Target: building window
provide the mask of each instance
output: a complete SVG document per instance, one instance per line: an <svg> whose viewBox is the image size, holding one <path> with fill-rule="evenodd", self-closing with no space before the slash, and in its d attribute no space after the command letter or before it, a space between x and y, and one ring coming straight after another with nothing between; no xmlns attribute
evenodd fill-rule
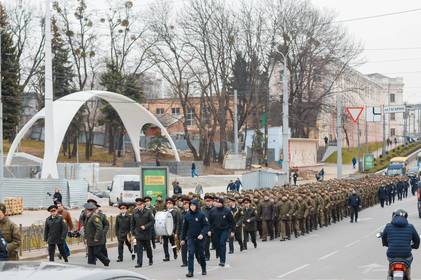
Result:
<svg viewBox="0 0 421 280"><path fill-rule="evenodd" d="M390 94L390 103L395 103L395 94Z"/></svg>
<svg viewBox="0 0 421 280"><path fill-rule="evenodd" d="M390 120L392 121L396 120L396 118L395 113L390 113Z"/></svg>
<svg viewBox="0 0 421 280"><path fill-rule="evenodd" d="M193 125L194 116L194 112L193 108L189 108L187 109L186 120L186 124L190 126Z"/></svg>
<svg viewBox="0 0 421 280"><path fill-rule="evenodd" d="M180 108L178 107L173 108L171 109L173 117L174 116L179 116L180 114Z"/></svg>
<svg viewBox="0 0 421 280"><path fill-rule="evenodd" d="M390 131L391 136L395 136L395 128L391 128Z"/></svg>
<svg viewBox="0 0 421 280"><path fill-rule="evenodd" d="M164 108L156 108L156 115L163 115L164 113Z"/></svg>

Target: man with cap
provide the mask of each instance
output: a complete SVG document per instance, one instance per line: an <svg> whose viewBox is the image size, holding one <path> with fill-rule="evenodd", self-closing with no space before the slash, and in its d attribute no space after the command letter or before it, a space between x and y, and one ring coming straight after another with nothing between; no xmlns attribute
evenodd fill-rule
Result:
<svg viewBox="0 0 421 280"><path fill-rule="evenodd" d="M169 249L169 243L170 243L173 249L173 250L174 259L177 259L177 249L175 245L175 241L178 237L177 235L179 231L179 228L181 216L180 212L174 207L174 200L170 198L166 198L166 211L170 212L172 216L174 225L172 234L168 236L163 236L163 246L165 257L162 261L166 262L170 260Z"/></svg>
<svg viewBox="0 0 421 280"><path fill-rule="evenodd" d="M109 266L110 261L103 251L104 241L105 236L103 230L103 224L100 217L96 212L96 205L92 203L87 203L84 205L85 211L85 236L88 248L88 264L96 265L96 260L99 259L105 266Z"/></svg>
<svg viewBox="0 0 421 280"><path fill-rule="evenodd" d="M234 237L235 227L235 223L230 209L224 206L224 199L220 197L216 199L215 203L215 207L210 211L209 216L209 222L211 230L215 235L216 249L216 253L220 259L219 266L225 267L226 257L226 242L229 236Z"/></svg>
<svg viewBox="0 0 421 280"><path fill-rule="evenodd" d="M209 213L213 207L213 196L208 194L206 194L204 198L205 202L205 204L201 209L202 211L209 220ZM210 259L210 246L212 238L212 234L210 229L205 237L205 257L208 262Z"/></svg>
<svg viewBox="0 0 421 280"><path fill-rule="evenodd" d="M258 210L258 216L260 219L262 223L262 241L267 241L267 239L268 233L272 241L274 239L273 226L272 221L275 216L275 208L273 202L269 200L269 196L266 194L263 201L259 203Z"/></svg>
<svg viewBox="0 0 421 280"><path fill-rule="evenodd" d="M189 212L190 204L190 200L187 196L183 196L181 199L183 204L183 208L181 212L181 232L180 230L181 234L184 228L185 217ZM187 265L188 260L187 259L187 245L186 243L182 244L180 242L181 248L182 263L181 267L186 267Z"/></svg>
<svg viewBox="0 0 421 280"><path fill-rule="evenodd" d="M195 199L190 202L190 210L184 217L183 227L181 237L181 244L184 245L187 243L188 249L188 272L185 277L193 277L194 269L194 260L195 254L198 254L199 261L202 269L202 275L206 275L206 262L204 252L204 239L209 229L208 219L206 218L205 214L200 211L200 202Z"/></svg>
<svg viewBox="0 0 421 280"><path fill-rule="evenodd" d="M135 236L137 245L136 247L137 251L137 265L134 267L138 268L142 267L143 259L143 252L145 248L146 250L147 256L149 260L149 265L153 265L153 258L151 244L150 242L152 237L152 233L151 229L154 225L155 221L153 214L151 210L146 209L145 202L143 198L136 198L136 207L133 213L131 224L131 233Z"/></svg>
<svg viewBox="0 0 421 280"><path fill-rule="evenodd" d="M257 227L256 220L256 216L255 209L251 207L251 202L250 198L246 197L243 200L244 207L243 210L243 220L242 218L243 226L243 235L244 239L243 244L244 249L247 250L247 243L249 239L249 235L251 238L251 240L255 248L257 247L256 236Z"/></svg>
<svg viewBox="0 0 421 280"><path fill-rule="evenodd" d="M18 253L18 248L20 247L21 239L18 226L11 221L6 215L6 206L2 203L0 203L0 232L7 243L7 249L8 253L7 260L19 260Z"/></svg>
<svg viewBox="0 0 421 280"><path fill-rule="evenodd" d="M109 230L110 225L106 215L102 212L101 207L102 206L97 203L96 202L96 207L95 211L100 218L101 221L103 226L103 233L104 237L102 241L103 242L102 247L103 254L108 257L108 253L106 245L107 238L107 234Z"/></svg>
<svg viewBox="0 0 421 280"><path fill-rule="evenodd" d="M117 262L123 262L123 257L124 245L125 243L128 248L131 254L132 253L131 244L129 240L128 239L128 235L130 232L131 215L127 213L128 209L128 205L124 203L120 203L119 205L120 213L116 218L115 227L115 234L117 238L118 242L118 257ZM133 259L134 255L132 255Z"/></svg>
<svg viewBox="0 0 421 280"><path fill-rule="evenodd" d="M154 217L156 214L157 210L153 207L152 207L151 203L152 199L150 196L145 196L144 198L145 204L145 208L151 211ZM151 241L153 249L156 249L156 237L155 228L153 227L151 227Z"/></svg>
<svg viewBox="0 0 421 280"><path fill-rule="evenodd" d="M55 205L51 205L47 209L50 215L46 220L44 230L44 241L47 242L48 246L49 261L54 262L54 258L56 247L58 247L59 252L64 261L68 262L67 255L65 251L64 244L67 234L67 225L65 221L62 216L58 215L57 206Z"/></svg>
<svg viewBox="0 0 421 280"><path fill-rule="evenodd" d="M240 251L243 251L242 233L243 213L242 209L237 205L237 201L234 197L230 197L229 199L230 209L234 219L235 227L234 236L230 236L229 241L229 254L233 254L234 252L234 239L237 241L240 247Z"/></svg>

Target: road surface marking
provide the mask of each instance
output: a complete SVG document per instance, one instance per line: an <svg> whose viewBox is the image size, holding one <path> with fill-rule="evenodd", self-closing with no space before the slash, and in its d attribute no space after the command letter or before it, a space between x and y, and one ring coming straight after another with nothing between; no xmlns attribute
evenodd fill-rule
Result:
<svg viewBox="0 0 421 280"><path fill-rule="evenodd" d="M363 266L359 266L359 268L363 270L362 272L363 274L367 274L373 272L386 272L388 270L386 266L385 265L381 265L374 263L372 264L365 265Z"/></svg>
<svg viewBox="0 0 421 280"><path fill-rule="evenodd" d="M319 260L323 260L328 258L338 253L338 251L333 251L335 252L332 252L326 255L319 258Z"/></svg>
<svg viewBox="0 0 421 280"><path fill-rule="evenodd" d="M309 266L311 264L306 264L304 265L303 265L290 271L279 276L276 278L284 278L286 276L296 272L305 268Z"/></svg>
<svg viewBox="0 0 421 280"><path fill-rule="evenodd" d="M353 242L346 245L345 248L348 248L360 242L362 240L357 240Z"/></svg>

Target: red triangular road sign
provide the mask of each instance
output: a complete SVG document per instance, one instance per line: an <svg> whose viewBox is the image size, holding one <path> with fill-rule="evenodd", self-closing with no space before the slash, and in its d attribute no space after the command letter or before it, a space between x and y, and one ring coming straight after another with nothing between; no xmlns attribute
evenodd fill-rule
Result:
<svg viewBox="0 0 421 280"><path fill-rule="evenodd" d="M354 123L358 123L357 122L362 113L364 109L364 107L346 107L346 110L347 112L350 116Z"/></svg>

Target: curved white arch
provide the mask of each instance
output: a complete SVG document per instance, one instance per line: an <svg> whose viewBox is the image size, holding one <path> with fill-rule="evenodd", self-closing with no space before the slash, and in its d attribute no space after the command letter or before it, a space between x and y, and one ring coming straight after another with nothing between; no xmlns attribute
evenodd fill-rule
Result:
<svg viewBox="0 0 421 280"><path fill-rule="evenodd" d="M176 161L180 161L179 155L174 143L167 131L155 116L142 106L135 101L123 95L106 91L91 90L78 92L65 96L53 102L54 140L52 146L54 157L53 156L54 163L49 165L44 160L43 165L43 170L42 174L48 174L52 177L58 177L57 166L56 164L61 145L67 130L72 120L83 104L95 97L105 100L114 108L120 117L126 129L132 144L135 154L136 160L140 163L140 148L139 144L140 138L140 130L146 123L151 123L159 127L162 133L168 140L175 154ZM45 109L43 108L27 122L17 135L14 140L7 155L6 166L10 165L18 145L22 139L36 121L45 117ZM44 170L44 168L49 168L53 165L55 170Z"/></svg>

